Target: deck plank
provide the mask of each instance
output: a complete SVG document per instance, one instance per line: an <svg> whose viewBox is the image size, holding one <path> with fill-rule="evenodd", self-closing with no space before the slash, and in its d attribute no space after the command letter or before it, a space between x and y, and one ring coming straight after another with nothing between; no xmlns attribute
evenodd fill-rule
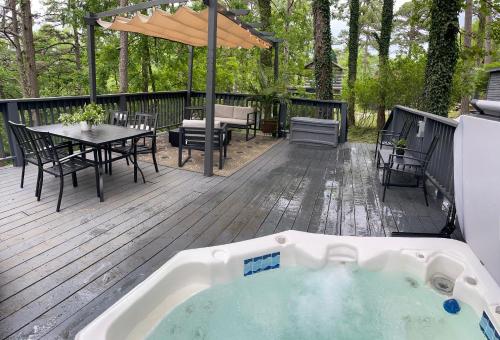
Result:
<svg viewBox="0 0 500 340"><path fill-rule="evenodd" d="M290 144L282 141L230 177L205 177L197 173L160 166L160 172L156 173L150 163L143 165L148 183L132 183L131 168L117 162L112 176L105 175L106 201L100 204L96 198L92 170L79 175L79 187L73 188L70 181L66 182L62 212L54 213L58 182L50 178L46 179L41 203L34 198L35 167L27 166L25 189L19 188L20 169L9 167L0 170L0 179L6 182L5 190L0 195L0 339L7 338L71 338L84 326L178 252L184 249L229 243L290 229L319 233L366 236L389 236L392 231L437 231L444 222L446 210L442 200L434 196L430 197L430 207L426 207L420 190L409 188L389 188L385 203L381 199L380 179L373 160L373 145L346 143L335 149L319 149Z"/></svg>

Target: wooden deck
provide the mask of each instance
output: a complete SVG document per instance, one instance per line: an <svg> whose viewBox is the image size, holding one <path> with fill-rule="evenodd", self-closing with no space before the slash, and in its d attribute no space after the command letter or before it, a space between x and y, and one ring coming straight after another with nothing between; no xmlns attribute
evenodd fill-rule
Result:
<svg viewBox="0 0 500 340"><path fill-rule="evenodd" d="M425 206L422 191L409 188L389 188L385 204L381 200L381 187L373 159L373 146L366 144L346 144L333 151L328 151L293 145L284 140L229 178L205 177L197 173L162 167L157 175L150 164L143 164L147 183L133 183L132 168L116 163L112 176L105 177L106 200L101 204L96 196L92 171L79 175L79 188L72 188L71 179L67 178L61 212L55 213L58 182L50 177L45 180L41 203L34 198L35 167L28 166L24 189L19 188L20 168L0 168L0 338L71 338L83 327L180 250L238 241L290 229L329 234L369 236L389 236L393 230L435 232L443 226L445 218L443 202L433 197L429 208Z"/></svg>

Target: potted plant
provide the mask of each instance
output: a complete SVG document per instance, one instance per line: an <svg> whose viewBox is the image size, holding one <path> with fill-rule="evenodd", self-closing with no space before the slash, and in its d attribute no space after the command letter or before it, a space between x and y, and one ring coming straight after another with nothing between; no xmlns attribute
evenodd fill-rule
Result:
<svg viewBox="0 0 500 340"><path fill-rule="evenodd" d="M92 127L103 123L105 115L105 110L100 105L93 103L87 104L80 110L74 114L63 114L59 117L59 121L64 125L68 125L75 124L79 123L82 131L89 131Z"/></svg>
<svg viewBox="0 0 500 340"><path fill-rule="evenodd" d="M269 80L270 78L266 73L264 69L260 68L259 71L259 85L251 90L255 94L248 99L258 102L258 106L257 110L262 114L262 118L260 122L260 128L263 133L275 135L277 134L279 125L278 118L276 117L279 106L276 104L285 105L289 95L285 85L281 83L277 83L273 80Z"/></svg>
<svg viewBox="0 0 500 340"><path fill-rule="evenodd" d="M395 149L396 155L400 156L404 155L405 151L405 150L407 147L407 143L406 139L399 139L395 144Z"/></svg>

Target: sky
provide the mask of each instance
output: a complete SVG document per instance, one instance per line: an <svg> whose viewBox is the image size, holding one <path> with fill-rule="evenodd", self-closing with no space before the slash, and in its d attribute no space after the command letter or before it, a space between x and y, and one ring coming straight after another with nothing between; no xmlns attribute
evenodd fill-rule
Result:
<svg viewBox="0 0 500 340"><path fill-rule="evenodd" d="M332 34L334 37L338 36L341 31L347 29L348 23L347 21L336 20L332 20L331 27ZM409 0L395 0L394 11L395 13L399 8L400 6L406 2L411 1Z"/></svg>

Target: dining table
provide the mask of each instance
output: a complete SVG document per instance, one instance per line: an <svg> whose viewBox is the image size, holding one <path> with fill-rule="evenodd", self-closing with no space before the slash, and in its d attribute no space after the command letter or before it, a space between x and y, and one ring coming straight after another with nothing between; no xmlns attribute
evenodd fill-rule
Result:
<svg viewBox="0 0 500 340"><path fill-rule="evenodd" d="M97 150L99 177L100 201L104 202L104 190L103 169L106 164L111 163L112 159L103 158L102 151L106 151L111 144L120 142L125 144L129 139L131 142L131 149L133 153L134 175L134 182L137 182L137 170L141 171L137 163L137 155L136 148L137 140L141 138L153 134L149 131L120 126L107 124L101 124L93 127L89 130L85 131L80 128L80 125L53 124L37 126L31 129L42 132L47 132L54 136L69 140L74 141L83 146L93 147Z"/></svg>

